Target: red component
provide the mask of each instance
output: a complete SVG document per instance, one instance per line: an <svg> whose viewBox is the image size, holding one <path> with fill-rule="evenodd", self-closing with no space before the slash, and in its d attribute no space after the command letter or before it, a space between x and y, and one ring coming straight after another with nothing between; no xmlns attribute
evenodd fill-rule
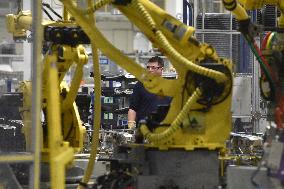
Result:
<svg viewBox="0 0 284 189"><path fill-rule="evenodd" d="M261 44L261 50L265 50L267 42L269 37L272 33L273 32L268 32L265 36Z"/></svg>

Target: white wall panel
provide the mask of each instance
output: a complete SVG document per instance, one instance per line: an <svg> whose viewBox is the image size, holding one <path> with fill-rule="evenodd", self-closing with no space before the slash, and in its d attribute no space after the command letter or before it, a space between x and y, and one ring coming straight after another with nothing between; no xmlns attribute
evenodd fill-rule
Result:
<svg viewBox="0 0 284 189"><path fill-rule="evenodd" d="M113 42L114 38L113 35L113 31L111 30L103 30L103 34L105 38L106 37L107 40L111 42Z"/></svg>
<svg viewBox="0 0 284 189"><path fill-rule="evenodd" d="M98 27L102 33L114 46L118 48L122 51L126 53L130 53L133 52L133 39L134 33L133 29L132 24L126 21L115 22L111 21L108 21L104 22L99 22L97 23Z"/></svg>
<svg viewBox="0 0 284 189"><path fill-rule="evenodd" d="M127 30L113 30L114 37L114 41L113 41L115 46L120 49L124 52L129 52L132 48L133 41L133 37L129 35L133 34Z"/></svg>
<svg viewBox="0 0 284 189"><path fill-rule="evenodd" d="M233 86L232 108L233 115L251 115L252 101L252 78L250 77L234 77Z"/></svg>
<svg viewBox="0 0 284 189"><path fill-rule="evenodd" d="M170 0L165 0L165 10L174 17L176 18L178 17L183 18L179 16L182 15L183 13L183 0L174 0L176 1Z"/></svg>

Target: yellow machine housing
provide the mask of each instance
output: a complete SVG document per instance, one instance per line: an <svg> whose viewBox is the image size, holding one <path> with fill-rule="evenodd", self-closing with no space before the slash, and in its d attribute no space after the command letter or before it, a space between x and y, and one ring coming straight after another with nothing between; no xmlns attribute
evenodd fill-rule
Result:
<svg viewBox="0 0 284 189"><path fill-rule="evenodd" d="M175 148L182 148L188 150L193 150L197 148L203 148L212 150L225 148L225 140L228 138L231 127L231 92L232 80L231 71L232 65L230 61L219 57L213 47L206 44L199 43L194 37L194 28L187 26L174 18L158 7L149 1L144 0L130 1L124 5L117 5L114 1L114 5L135 24L162 53L166 55L175 68L179 77L175 80L168 80L152 75L119 52L104 38L95 26L88 24L88 20L83 10L79 10L76 6L69 1L64 0L63 3L74 17L90 38L103 53L119 65L134 75L143 83L147 90L156 94L173 97L169 112L162 124L168 124L172 126L168 127L159 127L152 133L148 130L145 125L141 127L143 133L150 143L144 146L155 147L162 149ZM223 92L215 100L219 98L220 102L213 105L206 111L201 111L207 108L202 104L195 102L202 98L204 92L202 88L199 92L195 92L198 88L196 80L197 75L201 75L205 78L209 78L224 86ZM222 64L225 69L219 71L208 68L202 67L202 63L209 63ZM195 100L190 102L190 107L186 104L191 98ZM107 1L101 1L99 5L107 4Z"/></svg>

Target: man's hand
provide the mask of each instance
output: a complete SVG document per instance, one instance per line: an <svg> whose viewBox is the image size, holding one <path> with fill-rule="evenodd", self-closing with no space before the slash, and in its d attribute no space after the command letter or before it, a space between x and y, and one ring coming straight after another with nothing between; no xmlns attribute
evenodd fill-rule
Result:
<svg viewBox="0 0 284 189"><path fill-rule="evenodd" d="M128 116L128 128L131 129L135 129L136 127L136 120L135 122L136 116L136 111L135 111L130 108L129 107Z"/></svg>
<svg viewBox="0 0 284 189"><path fill-rule="evenodd" d="M131 129L135 129L136 127L136 122L134 121L128 121L128 128Z"/></svg>

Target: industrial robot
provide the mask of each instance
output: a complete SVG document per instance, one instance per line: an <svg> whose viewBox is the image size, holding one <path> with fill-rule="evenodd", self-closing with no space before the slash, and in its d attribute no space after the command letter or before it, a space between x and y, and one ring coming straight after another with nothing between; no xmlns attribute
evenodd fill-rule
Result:
<svg viewBox="0 0 284 189"><path fill-rule="evenodd" d="M42 23L44 30L44 47L42 48L43 56L43 61L39 64L43 64L42 77L42 101L41 99L42 119L41 140L36 142L41 142L41 161L49 164L51 188L64 188L65 184L65 170L72 162L74 158L74 154L82 150L86 132L86 128L82 124L77 106L75 102L82 78L84 65L88 62L88 56L83 44L89 44L89 39L80 28L77 24L70 20L66 11L59 21L43 20ZM23 131L25 137L26 147L26 151L30 151L31 145L31 119L32 85L30 81L25 81L18 87L17 91L23 95L23 102L20 110L24 126ZM30 30L32 22L32 16L30 11L21 11L16 15L10 14L6 16L8 31L13 34L14 40L22 40L27 38L27 31ZM74 70L74 75L69 85L63 79L70 69Z"/></svg>
<svg viewBox="0 0 284 189"><path fill-rule="evenodd" d="M99 178L93 188L193 188L215 188L219 186L220 170L219 157L225 155L226 151L225 141L229 138L231 128L232 68L232 62L224 57L219 57L215 49L211 45L197 41L194 35L195 29L182 23L148 0L101 0L94 2L89 0L86 8L78 7L73 0L61 0L64 7L64 17L59 21L43 21L44 33L44 41L48 44L43 58L44 70L42 107L47 123L43 128L43 153L51 167L51 188L64 188L64 170L66 165L72 161L74 152L80 150L85 131L79 122L78 113L74 101L79 85L79 81L82 76L82 67L87 61L88 57L82 45L90 43L92 47L94 63L95 97L95 109L94 130L90 160L84 177L80 184L79 188L86 188L89 181L96 158L100 123L100 70L98 60L98 50L141 81L147 90L158 95L172 97L172 102L168 108L166 117L159 121L159 112L153 114L147 119L138 123L137 134L143 136L143 141L118 147L111 161L111 174ZM148 38L170 61L178 74L178 78L174 80L169 80L152 74L124 54L107 40L96 26L94 13L99 9L109 4L113 5L144 33ZM249 37L254 36L255 28L250 22L246 10L258 7L271 1L241 1L242 5L234 0L223 0L225 7L234 13L238 21L245 21L241 25L241 31ZM31 22L31 14L27 12L21 12L17 15L7 15L9 32L21 37ZM281 100L277 96L276 76L272 76L268 66L263 66L263 83L269 82L269 90L262 90L267 97L275 100L281 107ZM74 61L76 65L76 74L69 88L63 81L64 75ZM278 119L282 120L281 108L276 113L278 127L282 127ZM22 88L23 93L28 95L30 86L26 84ZM24 122L29 126L29 121L25 121L31 115L24 115ZM280 0L270 2L274 4L283 4ZM27 107L31 103L27 100ZM30 131L26 131L27 137Z"/></svg>
<svg viewBox="0 0 284 189"><path fill-rule="evenodd" d="M165 119L159 122L159 112L153 114L147 119L138 123L137 133L143 136L144 141L118 147L111 160L111 173L105 177L98 179L97 188L124 188L128 187L141 188L211 188L219 186L219 155L225 154L225 142L229 136L231 128L231 115L232 77L232 61L219 56L211 45L197 41L194 35L195 29L182 23L151 2L144 0L120 1L99 1L83 10L71 1L64 0L62 3L89 37L92 44L98 48L101 52L142 82L147 90L158 95L173 97ZM112 4L144 33L148 38L169 60L175 68L178 75L178 79L170 80L151 74L108 42L95 24L89 24L90 15L94 14L98 9L108 4ZM166 111L162 107L159 111ZM87 179L82 182L87 183Z"/></svg>

